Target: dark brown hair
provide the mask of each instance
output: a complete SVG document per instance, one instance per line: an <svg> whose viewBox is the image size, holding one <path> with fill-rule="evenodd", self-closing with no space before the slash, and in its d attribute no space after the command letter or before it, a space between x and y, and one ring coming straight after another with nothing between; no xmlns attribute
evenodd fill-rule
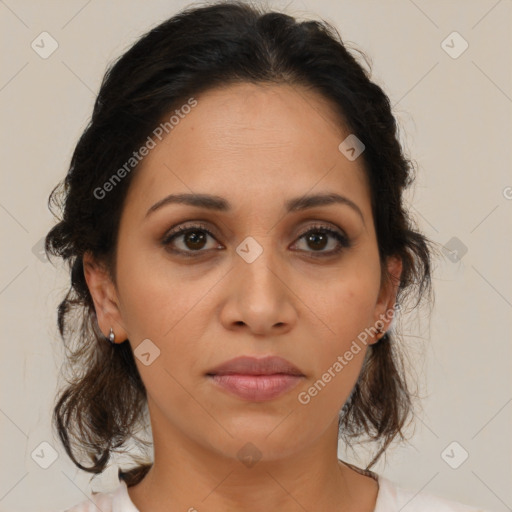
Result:
<svg viewBox="0 0 512 512"><path fill-rule="evenodd" d="M72 285L58 308L58 327L66 349L67 363L73 374L56 400L52 419L67 453L78 467L92 473L102 473L114 451L120 451L146 421L146 391L137 369L129 342L111 346L99 329L92 300L84 276L82 258L86 251L105 264L115 282L116 244L120 217L127 191L137 167L118 182L105 200L96 193L145 141L162 119L186 99L212 88L239 82L287 84L315 91L331 102L339 115L340 123L364 143L363 161L371 189L371 202L382 268L387 257L394 255L401 257L403 266L397 301L416 297L415 308L431 290L431 242L417 231L404 207L402 192L413 180L413 166L398 141L398 130L388 97L370 78L370 74L347 48L336 29L324 21L299 21L288 15L245 3L233 1L188 8L157 26L142 37L107 70L95 103L91 120L77 143L66 178L54 188L49 199L50 210L59 207L58 222L46 236L46 253L65 259L69 266ZM368 468L373 465L395 437L405 440L403 429L413 404L395 331L388 333L378 343L369 346L358 381L340 413L339 436L349 445L363 435L380 446ZM133 470L120 474L130 486L140 482L152 464L147 459ZM91 464L82 466L73 450L83 450Z"/></svg>

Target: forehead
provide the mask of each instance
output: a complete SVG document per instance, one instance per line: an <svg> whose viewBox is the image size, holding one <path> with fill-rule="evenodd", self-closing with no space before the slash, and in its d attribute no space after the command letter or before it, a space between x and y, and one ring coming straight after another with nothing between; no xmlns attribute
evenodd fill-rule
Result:
<svg viewBox="0 0 512 512"><path fill-rule="evenodd" d="M282 199L322 189L334 190L360 202L369 202L369 191L362 158L350 162L337 148L350 133L344 126L333 104L318 94L298 86L249 84L243 83L210 90L194 98L198 103L192 108L182 109L180 117L174 116L172 128L143 159L136 172L129 192L137 203L152 204L164 195L175 191L205 193L232 197L232 203L269 200L273 198Z"/></svg>

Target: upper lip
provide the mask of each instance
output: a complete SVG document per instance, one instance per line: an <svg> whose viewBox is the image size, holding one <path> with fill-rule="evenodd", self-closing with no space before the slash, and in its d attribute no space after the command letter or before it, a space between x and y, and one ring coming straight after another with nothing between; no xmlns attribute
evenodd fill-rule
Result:
<svg viewBox="0 0 512 512"><path fill-rule="evenodd" d="M221 375L234 374L257 375L262 375L285 374L303 376L303 373L291 363L285 359L277 356L268 356L260 358L245 356L240 356L225 362L210 370L206 375Z"/></svg>

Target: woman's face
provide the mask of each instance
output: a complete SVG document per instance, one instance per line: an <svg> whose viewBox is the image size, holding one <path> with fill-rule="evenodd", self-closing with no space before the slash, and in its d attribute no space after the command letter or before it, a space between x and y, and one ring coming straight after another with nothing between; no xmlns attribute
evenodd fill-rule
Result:
<svg viewBox="0 0 512 512"><path fill-rule="evenodd" d="M388 327L396 292L395 286L381 287L381 270L368 186L361 158L349 159L337 147L350 133L341 129L330 105L314 93L288 86L239 84L205 92L162 140L145 156L130 186L121 219L118 242L116 288L110 288L112 301L107 307L93 290L100 327L106 334L112 325L118 342L128 338L147 392L155 446L169 439L234 458L246 442L263 459L274 460L336 438L338 414L356 383L368 345L376 340L374 325ZM238 356L280 356L296 367L302 376L216 377L209 375L215 367ZM201 205L162 200L176 194L215 197ZM342 196L342 200L307 207L306 197L328 194ZM390 259L389 270L399 275L400 262ZM170 237L180 227L191 231ZM94 271L87 271L90 286L94 281ZM218 382L230 383L235 388L223 388Z"/></svg>

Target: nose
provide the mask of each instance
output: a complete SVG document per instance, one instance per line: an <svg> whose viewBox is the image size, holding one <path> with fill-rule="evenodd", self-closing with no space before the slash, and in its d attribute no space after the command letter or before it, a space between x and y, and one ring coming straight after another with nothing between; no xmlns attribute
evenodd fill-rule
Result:
<svg viewBox="0 0 512 512"><path fill-rule="evenodd" d="M227 295L221 313L221 321L226 329L233 330L248 330L252 335L267 336L285 333L292 329L297 320L296 295L292 292L293 285L290 281L289 273L278 266L274 259L269 256L270 249L264 251L251 264L242 258L238 259L228 278Z"/></svg>

